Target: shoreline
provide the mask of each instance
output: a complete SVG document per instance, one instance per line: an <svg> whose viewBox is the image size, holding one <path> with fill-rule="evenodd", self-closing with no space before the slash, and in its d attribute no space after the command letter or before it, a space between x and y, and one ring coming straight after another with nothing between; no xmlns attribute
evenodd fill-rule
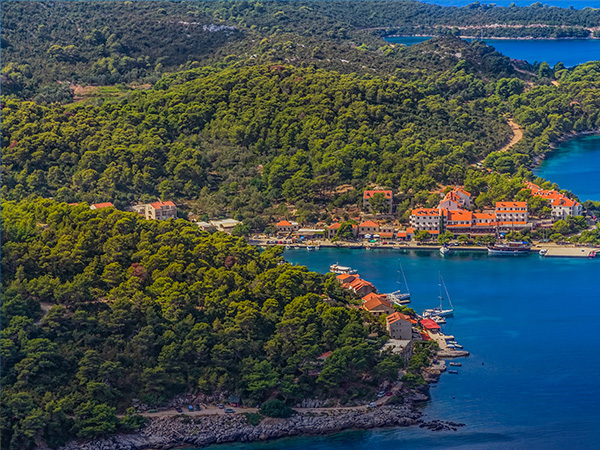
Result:
<svg viewBox="0 0 600 450"><path fill-rule="evenodd" d="M513 37L501 36L497 37L485 36L485 37L469 35L458 35L457 37L463 39L475 39L484 41L487 40L518 40L555 41L582 40L600 40L600 37L564 37L560 38L552 37L535 37L531 36L523 37ZM422 37L433 38L447 36L440 34L401 34L403 35L394 34L383 36L384 41L390 38L399 38Z"/></svg>
<svg viewBox="0 0 600 450"><path fill-rule="evenodd" d="M560 145L571 140L583 137L598 135L600 135L600 129L593 129L595 130L590 130L575 132L564 133L555 140L551 141L549 145L549 150L541 155L533 156L534 162L530 166L531 169L539 168L546 158L554 152L558 147Z"/></svg>
<svg viewBox="0 0 600 450"><path fill-rule="evenodd" d="M385 405L369 410L365 408L352 410L341 408L326 412L308 413L298 413L287 419L264 418L256 427L249 423L244 414L225 414L191 417L184 414L173 416L151 419L143 429L135 433L121 434L92 441L72 441L60 450L163 450L177 448L202 448L214 444L258 442L291 437L326 435L353 430L398 427L419 426L433 431L448 430L456 430L464 424L438 420L424 421L422 412L417 409L415 403L424 401L427 397L417 398L396 406Z"/></svg>

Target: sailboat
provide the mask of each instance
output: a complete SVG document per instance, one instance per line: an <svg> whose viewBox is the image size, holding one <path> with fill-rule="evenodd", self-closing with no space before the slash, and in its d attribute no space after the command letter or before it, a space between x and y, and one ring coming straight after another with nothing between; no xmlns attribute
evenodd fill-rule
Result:
<svg viewBox="0 0 600 450"><path fill-rule="evenodd" d="M446 286L440 272L439 276L440 296L439 294L440 304L439 308L427 309L423 312L423 317L427 317L430 318L435 316L442 317L448 317L453 316L453 306L448 293ZM446 296L450 305L450 309L443 309L443 304L442 285L445 291Z"/></svg>
<svg viewBox="0 0 600 450"><path fill-rule="evenodd" d="M439 250L441 255L444 256L449 253L450 253L451 250L450 249L446 244L443 244L440 248Z"/></svg>
<svg viewBox="0 0 600 450"><path fill-rule="evenodd" d="M402 267L400 263L400 271L402 275L404 282L405 287L406 285L406 292L404 293L399 289L391 293L386 294L387 298L391 300L395 304L402 305L410 303L410 294L407 283L406 278Z"/></svg>

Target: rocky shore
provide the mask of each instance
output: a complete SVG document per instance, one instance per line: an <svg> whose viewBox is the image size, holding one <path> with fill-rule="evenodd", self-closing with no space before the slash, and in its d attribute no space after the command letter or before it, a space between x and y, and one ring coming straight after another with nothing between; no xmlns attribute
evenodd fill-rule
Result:
<svg viewBox="0 0 600 450"><path fill-rule="evenodd" d="M369 410L363 409L334 409L323 412L313 413L309 412L297 414L288 419L264 418L256 427L249 423L244 414L219 414L195 417L194 418L183 415L150 419L145 428L136 433L128 434L121 434L105 439L85 442L73 441L60 450L129 450L166 449L183 446L202 447L217 443L259 441L284 437L303 435L318 435L336 432L347 429L367 429L381 427L404 426L417 425L436 430L455 428L462 425L437 421L428 423L421 419L421 413L410 404L385 406Z"/></svg>

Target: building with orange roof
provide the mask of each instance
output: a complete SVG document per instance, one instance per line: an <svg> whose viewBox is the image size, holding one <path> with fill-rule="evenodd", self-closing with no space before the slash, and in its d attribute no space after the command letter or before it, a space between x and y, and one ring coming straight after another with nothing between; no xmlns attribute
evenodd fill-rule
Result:
<svg viewBox="0 0 600 450"><path fill-rule="evenodd" d="M473 221L473 213L470 211L462 209L458 210L451 210L447 212L447 216L446 227L449 231L456 232L460 232L462 229L467 231L471 228Z"/></svg>
<svg viewBox="0 0 600 450"><path fill-rule="evenodd" d="M133 210L148 220L158 220L177 219L177 206L171 201L164 202L159 200L159 201L147 204L141 204L133 207Z"/></svg>
<svg viewBox="0 0 600 450"><path fill-rule="evenodd" d="M288 233L297 231L300 227L298 223L293 221L282 220L276 224L276 226L278 230L278 232L283 233Z"/></svg>
<svg viewBox="0 0 600 450"><path fill-rule="evenodd" d="M440 325L435 322L434 320L430 319L422 319L421 321L420 319L420 323L426 331L435 332L439 332L441 329Z"/></svg>
<svg viewBox="0 0 600 450"><path fill-rule="evenodd" d="M114 205L110 202L103 202L105 203L92 204L90 207L91 210L95 210L105 208L114 208Z"/></svg>
<svg viewBox="0 0 600 450"><path fill-rule="evenodd" d="M528 213L527 202L496 202L495 214L498 221L505 222L528 222Z"/></svg>
<svg viewBox="0 0 600 450"><path fill-rule="evenodd" d="M361 277L357 274L340 274L336 276L336 278L339 282L343 284L350 283L356 279Z"/></svg>
<svg viewBox="0 0 600 450"><path fill-rule="evenodd" d="M545 190L530 182L525 182L526 188L531 190L532 196L541 197L549 201L552 211L551 213L553 221L562 220L571 215L575 216L582 215L583 211L582 205L576 201L555 190Z"/></svg>
<svg viewBox="0 0 600 450"><path fill-rule="evenodd" d="M367 220L358 225L358 236L360 237L364 237L365 235L370 234L370 235L379 233L380 229L380 228L379 224L373 221L369 220Z"/></svg>
<svg viewBox="0 0 600 450"><path fill-rule="evenodd" d="M392 339L408 340L412 340L412 334L413 336L412 327L414 321L408 316L398 312L394 312L386 317L386 328L389 334Z"/></svg>
<svg viewBox="0 0 600 450"><path fill-rule="evenodd" d="M433 230L439 230L440 224L440 219L444 221L444 210L440 210L439 208L416 208L411 211L410 222L411 227L418 230L424 230L428 231Z"/></svg>
<svg viewBox="0 0 600 450"><path fill-rule="evenodd" d="M357 278L352 281L348 283L348 288L354 292L360 297L363 297L372 292L375 292L376 290L373 284L367 281L360 278Z"/></svg>
<svg viewBox="0 0 600 450"><path fill-rule="evenodd" d="M363 208L365 211L372 212L372 209L370 201L376 194L382 194L385 198L388 210L387 212L390 214L393 212L393 194L392 190L365 190L363 194Z"/></svg>
<svg viewBox="0 0 600 450"><path fill-rule="evenodd" d="M336 234L341 226L341 223L337 222L333 222L327 229L327 233L328 239L332 239ZM352 224L352 232L355 238L358 234L358 226L354 224Z"/></svg>
<svg viewBox="0 0 600 450"><path fill-rule="evenodd" d="M384 314L392 314L395 310L389 301L387 301L386 296L379 294L371 293L362 298L364 302L362 308L377 317L378 317Z"/></svg>

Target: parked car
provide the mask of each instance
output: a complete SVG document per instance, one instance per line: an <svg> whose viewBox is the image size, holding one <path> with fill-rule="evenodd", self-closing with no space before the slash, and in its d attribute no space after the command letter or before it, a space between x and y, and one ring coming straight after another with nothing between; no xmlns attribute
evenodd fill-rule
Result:
<svg viewBox="0 0 600 450"><path fill-rule="evenodd" d="M386 396L392 396L392 392L391 391L387 391L389 392L386 392Z"/></svg>
<svg viewBox="0 0 600 450"><path fill-rule="evenodd" d="M219 404L217 405L219 409L223 409L224 407L224 405L223 404Z"/></svg>
<svg viewBox="0 0 600 450"><path fill-rule="evenodd" d="M192 411L193 413L194 409L193 405L188 405L188 409L191 413Z"/></svg>
<svg viewBox="0 0 600 450"><path fill-rule="evenodd" d="M372 402L368 404L367 407L370 408L375 408L377 406L375 402Z"/></svg>
<svg viewBox="0 0 600 450"><path fill-rule="evenodd" d="M235 411L234 410L230 408L226 408L224 412L227 413L235 413Z"/></svg>
<svg viewBox="0 0 600 450"><path fill-rule="evenodd" d="M378 392L377 397L379 398L383 398L381 397L385 396L385 391L382 391Z"/></svg>
<svg viewBox="0 0 600 450"><path fill-rule="evenodd" d="M176 407L176 411L179 413L182 413L183 412L182 408L178 407Z"/></svg>
<svg viewBox="0 0 600 450"><path fill-rule="evenodd" d="M201 409L200 405L196 404L198 405L195 405L195 407L196 411L200 411Z"/></svg>

